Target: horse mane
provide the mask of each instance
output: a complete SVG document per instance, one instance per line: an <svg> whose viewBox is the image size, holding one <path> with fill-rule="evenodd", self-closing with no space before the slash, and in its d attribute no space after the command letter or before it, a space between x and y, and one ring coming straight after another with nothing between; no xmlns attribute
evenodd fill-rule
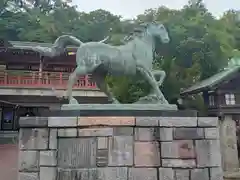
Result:
<svg viewBox="0 0 240 180"><path fill-rule="evenodd" d="M140 37L140 34L144 33L146 30L147 25L151 23L149 22L145 23L142 23L140 24L136 27L131 32L125 36L123 41L125 42L129 42L129 41L133 40L134 37ZM167 32L169 32L168 27L163 24L166 29Z"/></svg>
<svg viewBox="0 0 240 180"><path fill-rule="evenodd" d="M132 31L125 36L123 41L126 42L128 42L134 39L134 37L140 37L139 34L144 32L144 31L143 27L140 26L135 28L134 27L133 31Z"/></svg>

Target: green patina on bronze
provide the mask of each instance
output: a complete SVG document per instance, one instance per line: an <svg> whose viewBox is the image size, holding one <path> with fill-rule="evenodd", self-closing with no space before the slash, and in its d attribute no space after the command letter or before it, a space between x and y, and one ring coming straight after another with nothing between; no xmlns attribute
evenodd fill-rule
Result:
<svg viewBox="0 0 240 180"><path fill-rule="evenodd" d="M170 40L166 29L163 24L153 23L149 23L145 24L142 24L132 35L127 38L124 45L118 46L113 46L103 43L109 38L107 38L100 42L88 42L84 43L75 37L67 35L60 36L50 47L42 47L40 46L32 47L32 50L39 52L43 56L54 57L62 54L68 45L73 45L78 46L76 57L77 68L75 70L70 76L68 84L67 97L69 100L70 104L78 104L77 100L72 97L72 87L76 81L76 77L88 74L91 74L100 90L104 92L113 103L119 103L105 81L105 77L108 75L115 76L120 76L125 75L129 76L134 76L139 72L146 81L150 84L152 90L148 96L135 103L150 103L170 105L158 87L163 83L165 76L165 72L160 70L153 71L153 61L155 50L155 45L156 39L160 39L162 43L168 43ZM160 80L156 82L155 76L159 76Z"/></svg>

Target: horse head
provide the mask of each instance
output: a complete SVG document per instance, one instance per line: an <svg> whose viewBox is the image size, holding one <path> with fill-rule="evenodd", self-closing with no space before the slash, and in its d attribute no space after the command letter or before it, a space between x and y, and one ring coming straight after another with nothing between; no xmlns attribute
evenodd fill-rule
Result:
<svg viewBox="0 0 240 180"><path fill-rule="evenodd" d="M168 33L168 32L163 24L159 23L151 22L153 23L145 23L140 25L145 28L145 31L149 34L153 36L161 39L162 43L169 43L170 39Z"/></svg>

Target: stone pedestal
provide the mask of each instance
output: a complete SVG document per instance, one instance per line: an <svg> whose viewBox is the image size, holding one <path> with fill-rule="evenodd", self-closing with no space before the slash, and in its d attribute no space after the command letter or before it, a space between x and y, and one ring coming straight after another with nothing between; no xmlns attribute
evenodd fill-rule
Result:
<svg viewBox="0 0 240 180"><path fill-rule="evenodd" d="M124 116L80 117L25 117L20 119L20 139L19 180L71 180L75 179L88 180L108 180L112 179L123 180L161 180L165 179L170 180L223 180L221 162L220 145L218 129L218 118L205 118L185 116L180 118L175 112L175 116L154 116L141 117L133 114L133 116Z"/></svg>
<svg viewBox="0 0 240 180"><path fill-rule="evenodd" d="M239 166L238 153L237 144L236 127L236 123L232 118L232 116L229 116L225 115L220 122L220 134L221 144L222 162L223 170L227 172L230 172L239 171Z"/></svg>

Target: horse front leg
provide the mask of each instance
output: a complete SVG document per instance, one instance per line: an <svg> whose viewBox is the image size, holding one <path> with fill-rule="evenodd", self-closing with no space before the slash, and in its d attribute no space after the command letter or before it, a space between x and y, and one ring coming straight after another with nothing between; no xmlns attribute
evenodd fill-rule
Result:
<svg viewBox="0 0 240 180"><path fill-rule="evenodd" d="M156 80L156 78L160 80L157 81L158 86L161 86L164 81L166 77L166 75L165 71L161 70L154 70L152 73L155 78Z"/></svg>
<svg viewBox="0 0 240 180"><path fill-rule="evenodd" d="M163 104L169 104L167 100L165 98L163 94L159 88L157 81L156 82L155 78L152 73L142 66L139 66L138 64L137 69L149 83L152 87L153 91L154 91L158 98L162 103Z"/></svg>

